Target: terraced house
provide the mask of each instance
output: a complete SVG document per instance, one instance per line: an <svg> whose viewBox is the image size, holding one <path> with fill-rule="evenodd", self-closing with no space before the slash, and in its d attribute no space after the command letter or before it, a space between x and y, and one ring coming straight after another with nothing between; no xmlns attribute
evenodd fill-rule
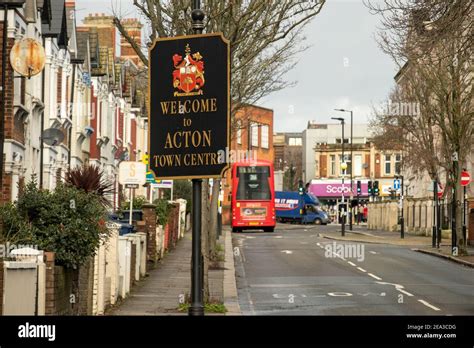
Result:
<svg viewBox="0 0 474 348"><path fill-rule="evenodd" d="M8 7L6 26L4 9L0 10L0 36L7 38L4 45L0 45L0 58L5 67L4 85L0 103L5 106L0 116L4 121L4 157L1 201L14 201L25 183L36 177L39 186L51 190L63 177L68 168L88 163L100 166L107 174L109 180L117 183L114 204L118 204L119 187L117 177L119 163L124 160L139 161L146 152L147 136L147 119L144 92L146 88L146 73L137 56L133 54L125 40L120 40L121 54L116 51L117 33L111 16L95 14L85 17L83 25L77 24L75 1L55 0L22 0ZM44 68L32 77L24 77L14 70L10 60L10 53L15 44L20 45L26 39L32 39L44 49ZM141 36L141 23L136 19L127 19L123 22L126 29L135 36ZM57 139L49 139L53 134Z"/></svg>

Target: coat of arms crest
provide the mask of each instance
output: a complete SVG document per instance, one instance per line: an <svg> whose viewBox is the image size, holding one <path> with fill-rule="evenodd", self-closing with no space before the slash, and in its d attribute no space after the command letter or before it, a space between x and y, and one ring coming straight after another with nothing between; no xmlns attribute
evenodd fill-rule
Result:
<svg viewBox="0 0 474 348"><path fill-rule="evenodd" d="M175 70L173 72L173 86L179 91L175 91L174 96L185 96L202 95L203 93L202 88L205 82L204 73L204 63L203 58L199 52L192 54L188 43L185 49L185 54L184 58L178 54L173 55L173 62Z"/></svg>

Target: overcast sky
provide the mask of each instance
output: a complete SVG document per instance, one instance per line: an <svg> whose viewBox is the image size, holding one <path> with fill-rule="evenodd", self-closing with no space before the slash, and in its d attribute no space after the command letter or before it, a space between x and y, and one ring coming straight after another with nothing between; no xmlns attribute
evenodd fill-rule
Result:
<svg viewBox="0 0 474 348"><path fill-rule="evenodd" d="M258 104L274 110L274 131L298 132L304 130L309 120L315 120L322 123L331 122L330 117L345 115L332 110L336 108L352 109L354 113L354 123L366 123L372 111L372 105L378 105L387 99L388 94L394 83L393 77L397 71L391 59L380 51L374 38L380 19L371 15L361 0L328 0L319 15L305 29L306 43L312 47L300 55L298 64L287 75L287 80L297 82L297 86L273 94ZM111 13L112 4L128 17L137 17L138 13L134 8L132 0L76 0L78 22L80 26L81 19L89 13Z"/></svg>

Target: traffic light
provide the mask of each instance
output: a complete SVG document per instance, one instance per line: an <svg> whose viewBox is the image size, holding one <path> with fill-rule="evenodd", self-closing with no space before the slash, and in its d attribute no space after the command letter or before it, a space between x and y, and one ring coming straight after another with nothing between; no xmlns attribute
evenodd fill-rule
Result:
<svg viewBox="0 0 474 348"><path fill-rule="evenodd" d="M357 182L357 195L361 195L361 182L359 179Z"/></svg>
<svg viewBox="0 0 474 348"><path fill-rule="evenodd" d="M368 195L371 196L373 195L372 181L368 181Z"/></svg>
<svg viewBox="0 0 474 348"><path fill-rule="evenodd" d="M379 196L379 183L378 181L374 181L373 191L375 196Z"/></svg>
<svg viewBox="0 0 474 348"><path fill-rule="evenodd" d="M299 180L298 185L299 183L298 192L301 195L303 195L305 191L304 186L304 184L302 180Z"/></svg>

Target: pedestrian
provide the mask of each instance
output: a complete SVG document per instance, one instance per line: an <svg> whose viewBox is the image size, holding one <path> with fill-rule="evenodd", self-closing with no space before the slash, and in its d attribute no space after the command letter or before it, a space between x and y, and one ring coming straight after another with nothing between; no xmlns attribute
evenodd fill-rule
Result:
<svg viewBox="0 0 474 348"><path fill-rule="evenodd" d="M363 216L364 222L367 222L368 214L368 208L366 204L364 204L363 212Z"/></svg>

